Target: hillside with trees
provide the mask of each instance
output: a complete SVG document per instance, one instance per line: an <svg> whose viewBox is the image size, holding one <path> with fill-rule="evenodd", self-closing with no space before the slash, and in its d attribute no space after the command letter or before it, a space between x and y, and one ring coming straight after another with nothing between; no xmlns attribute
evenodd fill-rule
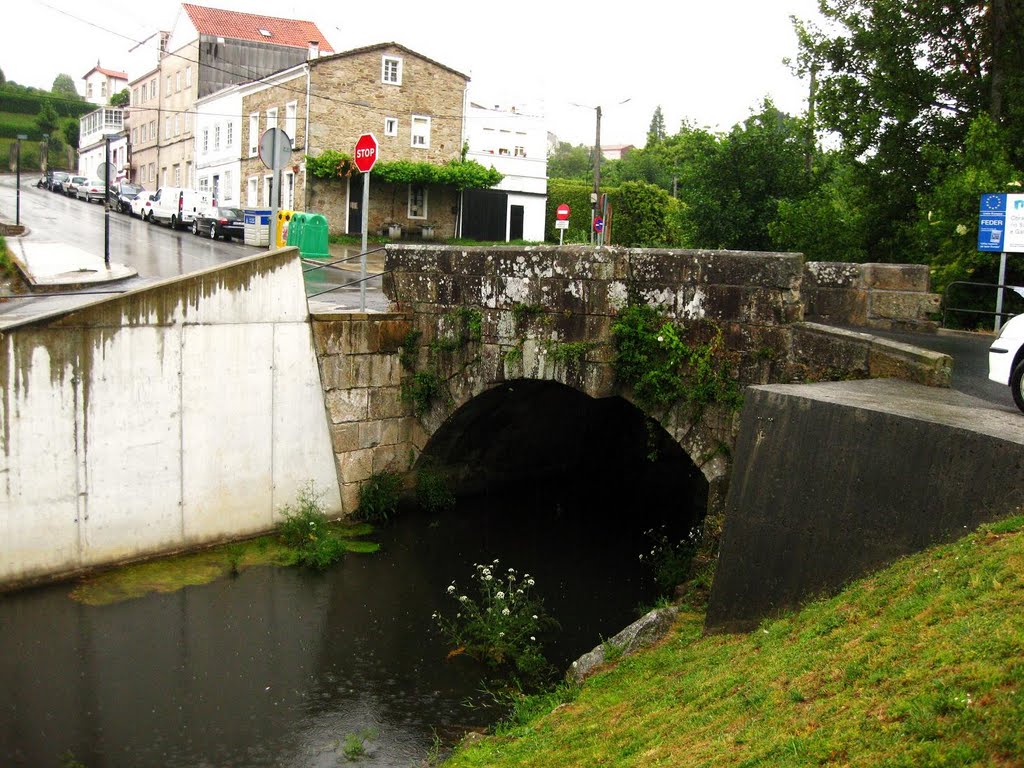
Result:
<svg viewBox="0 0 1024 768"><path fill-rule="evenodd" d="M95 105L85 101L77 92L73 79L67 74L57 75L50 91L30 87L7 81L0 72L0 157L4 157L12 169L14 161L14 145L18 135L28 136L21 144L21 166L23 170L40 170L43 155L47 158L48 168L72 168L71 150L77 148L80 116L94 109Z"/></svg>

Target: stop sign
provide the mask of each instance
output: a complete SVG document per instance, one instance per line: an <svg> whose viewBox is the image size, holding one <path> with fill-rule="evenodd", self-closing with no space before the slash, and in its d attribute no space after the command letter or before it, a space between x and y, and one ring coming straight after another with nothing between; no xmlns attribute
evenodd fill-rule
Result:
<svg viewBox="0 0 1024 768"><path fill-rule="evenodd" d="M556 220L563 221L569 219L570 213L570 207L566 204L562 204L557 207L556 212Z"/></svg>
<svg viewBox="0 0 1024 768"><path fill-rule="evenodd" d="M364 134L360 136L355 145L354 160L355 164L360 172L367 173L371 171L377 159L378 151L378 144L373 134Z"/></svg>

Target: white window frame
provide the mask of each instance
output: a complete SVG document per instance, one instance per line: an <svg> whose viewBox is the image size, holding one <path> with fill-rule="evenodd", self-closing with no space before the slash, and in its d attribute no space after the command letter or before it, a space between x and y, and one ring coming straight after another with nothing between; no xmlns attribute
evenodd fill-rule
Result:
<svg viewBox="0 0 1024 768"><path fill-rule="evenodd" d="M233 199L232 180L232 170L224 170L223 193L223 202L229 201Z"/></svg>
<svg viewBox="0 0 1024 768"><path fill-rule="evenodd" d="M158 80L154 77L150 82L150 100L157 99L157 84Z"/></svg>
<svg viewBox="0 0 1024 768"><path fill-rule="evenodd" d="M221 126L218 122L214 126L214 135L213 148L215 152L220 150Z"/></svg>
<svg viewBox="0 0 1024 768"><path fill-rule="evenodd" d="M430 149L431 118L428 116L415 114L411 116L410 131L411 136L410 141L410 147L420 149ZM425 125L425 132L417 130L417 125ZM424 138L422 142L417 141L420 137Z"/></svg>
<svg viewBox="0 0 1024 768"><path fill-rule="evenodd" d="M165 122L164 139L166 140L171 137L171 116L167 115L165 118Z"/></svg>
<svg viewBox="0 0 1024 768"><path fill-rule="evenodd" d="M209 149L209 128L204 128L202 132L202 153L204 154L208 153Z"/></svg>
<svg viewBox="0 0 1024 768"><path fill-rule="evenodd" d="M175 164L172 166L174 183L173 187L181 187L182 173L180 164Z"/></svg>
<svg viewBox="0 0 1024 768"><path fill-rule="evenodd" d="M209 193L209 178L205 176L201 176L198 181L198 191L205 194Z"/></svg>
<svg viewBox="0 0 1024 768"><path fill-rule="evenodd" d="M277 107L271 107L266 110L266 131L277 127L278 111Z"/></svg>
<svg viewBox="0 0 1024 768"><path fill-rule="evenodd" d="M181 116L179 112L174 115L174 136L179 136L181 132L180 127L181 129Z"/></svg>
<svg viewBox="0 0 1024 768"><path fill-rule="evenodd" d="M165 98L169 98L172 94L172 79L171 74L166 74L166 87Z"/></svg>
<svg viewBox="0 0 1024 768"><path fill-rule="evenodd" d="M268 175L263 176L263 184L262 188L263 192L261 205L264 207L273 207L271 199L271 191L273 180L273 175Z"/></svg>
<svg viewBox="0 0 1024 768"><path fill-rule="evenodd" d="M393 117L386 117L384 120L384 136L398 136L398 130L399 122L397 118Z"/></svg>
<svg viewBox="0 0 1024 768"><path fill-rule="evenodd" d="M428 187L423 184L408 184L407 217L412 220L426 220L428 217ZM418 189L422 189L422 213L419 215L414 215L413 208L413 202L414 192Z"/></svg>
<svg viewBox="0 0 1024 768"><path fill-rule="evenodd" d="M132 139L131 140L133 145L137 145L139 143L138 138L138 128L133 128L131 135Z"/></svg>
<svg viewBox="0 0 1024 768"><path fill-rule="evenodd" d="M192 84L192 73L191 66L186 66L185 73L185 83L186 87L191 88Z"/></svg>
<svg viewBox="0 0 1024 768"><path fill-rule="evenodd" d="M180 92L182 87L182 74L180 70L175 73L175 92Z"/></svg>
<svg viewBox="0 0 1024 768"><path fill-rule="evenodd" d="M226 124L225 149L230 149L233 144L233 121L229 120Z"/></svg>
<svg viewBox="0 0 1024 768"><path fill-rule="evenodd" d="M257 112L249 114L249 156L254 157L258 154L259 140L259 132L260 114Z"/></svg>
<svg viewBox="0 0 1024 768"><path fill-rule="evenodd" d="M250 176L247 180L247 207L256 207L258 203L258 177L254 176Z"/></svg>
<svg viewBox="0 0 1024 768"><path fill-rule="evenodd" d="M403 61L401 57L390 55L383 55L381 66L381 83L400 86L402 83L402 77Z"/></svg>
<svg viewBox="0 0 1024 768"><path fill-rule="evenodd" d="M293 101L286 104L285 109L284 130L291 140L293 148L297 146L296 135L297 113L297 101Z"/></svg>

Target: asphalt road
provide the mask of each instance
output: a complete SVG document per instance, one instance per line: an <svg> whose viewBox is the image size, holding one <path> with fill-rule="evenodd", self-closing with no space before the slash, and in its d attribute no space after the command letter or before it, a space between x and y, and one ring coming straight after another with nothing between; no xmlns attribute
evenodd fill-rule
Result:
<svg viewBox="0 0 1024 768"><path fill-rule="evenodd" d="M188 231L177 231L113 211L109 215L110 241L110 262L131 265L138 273L138 277L99 287L94 290L130 290L160 280L186 274L257 253L262 249L236 241L228 243L195 236ZM49 242L64 242L102 257L104 250L104 207L35 188L37 175L23 176L20 199L21 220L29 229L27 237ZM338 289L318 297L317 302L344 309L359 309L359 286L339 287L359 279L357 258L344 269L320 269L306 273L306 294L311 295L333 288ZM85 294L79 297L38 295L3 302L0 314L9 318L62 310L97 298L97 294ZM16 209L15 176L0 174L0 214L4 221L14 222ZM384 312L388 304L380 289L380 277L367 280L367 309ZM358 255L358 249L336 249L331 259Z"/></svg>

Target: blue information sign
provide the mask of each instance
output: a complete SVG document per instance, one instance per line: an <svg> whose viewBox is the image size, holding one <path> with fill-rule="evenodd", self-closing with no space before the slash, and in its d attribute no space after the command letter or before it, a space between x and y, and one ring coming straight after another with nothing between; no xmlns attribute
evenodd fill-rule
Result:
<svg viewBox="0 0 1024 768"><path fill-rule="evenodd" d="M1007 194L982 194L980 202L978 238L978 251L999 252L1004 249L1007 202Z"/></svg>

